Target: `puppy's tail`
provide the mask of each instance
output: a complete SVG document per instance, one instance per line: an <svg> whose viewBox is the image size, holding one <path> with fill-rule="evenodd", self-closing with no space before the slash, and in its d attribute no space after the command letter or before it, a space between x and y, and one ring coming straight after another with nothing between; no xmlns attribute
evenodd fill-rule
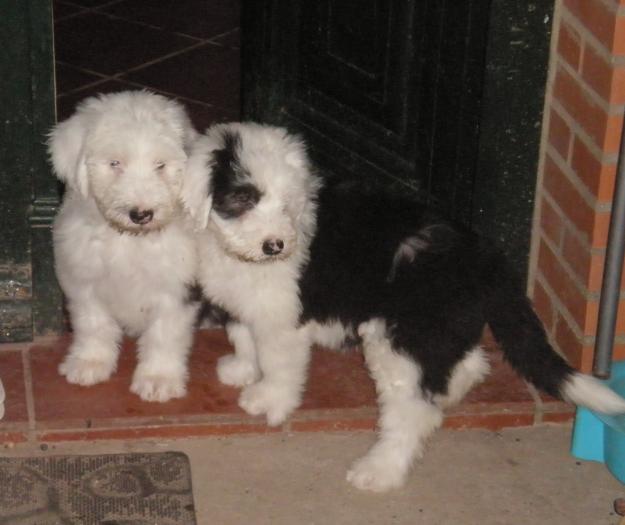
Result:
<svg viewBox="0 0 625 525"><path fill-rule="evenodd" d="M572 368L549 344L543 325L535 313L521 286L520 280L503 254L491 252L482 266L482 279L488 292L486 300L486 317L492 332L503 352L506 359L519 374L539 388L553 396L602 413L613 414L625 413L625 400L595 378L581 373Z"/></svg>

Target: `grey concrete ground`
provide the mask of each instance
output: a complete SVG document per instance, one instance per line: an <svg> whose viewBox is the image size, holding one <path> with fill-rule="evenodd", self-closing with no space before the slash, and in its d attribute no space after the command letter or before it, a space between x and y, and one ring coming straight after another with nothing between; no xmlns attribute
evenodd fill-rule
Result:
<svg viewBox="0 0 625 525"><path fill-rule="evenodd" d="M174 450L185 452L189 456L192 467L195 503L199 525L289 525L390 524L489 525L493 524L616 525L621 519L612 512L612 500L625 495L625 487L613 478L603 465L577 461L568 454L570 426L542 426L531 428L512 429L497 433L479 430L438 432L430 443L425 458L414 468L406 488L385 494L360 493L344 481L345 471L352 460L363 454L374 440L373 433L325 433L256 435L161 441L99 442L50 445L45 452L35 445L22 445L3 450L4 454L24 456L38 454L86 454L140 451L151 452Z"/></svg>

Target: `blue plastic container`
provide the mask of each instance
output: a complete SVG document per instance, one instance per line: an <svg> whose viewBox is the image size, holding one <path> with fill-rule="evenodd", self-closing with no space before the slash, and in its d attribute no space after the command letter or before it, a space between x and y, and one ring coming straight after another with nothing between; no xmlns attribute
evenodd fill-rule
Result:
<svg viewBox="0 0 625 525"><path fill-rule="evenodd" d="M582 407L578 407L573 431L571 453L579 459L596 461L604 463L612 474L621 482L625 484L625 415L610 416L591 411ZM625 361L613 362L612 368L611 379L606 381L607 385L621 396L625 398Z"/></svg>

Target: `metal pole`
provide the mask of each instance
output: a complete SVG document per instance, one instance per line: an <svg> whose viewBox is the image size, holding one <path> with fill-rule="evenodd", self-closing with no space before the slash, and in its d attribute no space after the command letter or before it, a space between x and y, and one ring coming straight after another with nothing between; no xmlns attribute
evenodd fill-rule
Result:
<svg viewBox="0 0 625 525"><path fill-rule="evenodd" d="M610 223L599 310L599 319L593 366L593 374L600 378L609 378L611 369L616 320L620 293L620 285L625 249L625 120L624 122L620 145L615 189L612 206Z"/></svg>

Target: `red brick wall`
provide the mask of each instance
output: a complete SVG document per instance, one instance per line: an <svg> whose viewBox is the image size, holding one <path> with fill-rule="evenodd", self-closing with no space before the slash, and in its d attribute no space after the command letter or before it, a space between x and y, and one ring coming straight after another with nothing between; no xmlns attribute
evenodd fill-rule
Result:
<svg viewBox="0 0 625 525"><path fill-rule="evenodd" d="M572 364L586 371L590 371L597 324L599 297L625 99L625 0L557 0L554 39L546 98L545 119L546 123L537 196L537 219L534 232L534 260L531 285L535 306L557 348L569 358ZM616 357L625 360L625 305L618 310Z"/></svg>

